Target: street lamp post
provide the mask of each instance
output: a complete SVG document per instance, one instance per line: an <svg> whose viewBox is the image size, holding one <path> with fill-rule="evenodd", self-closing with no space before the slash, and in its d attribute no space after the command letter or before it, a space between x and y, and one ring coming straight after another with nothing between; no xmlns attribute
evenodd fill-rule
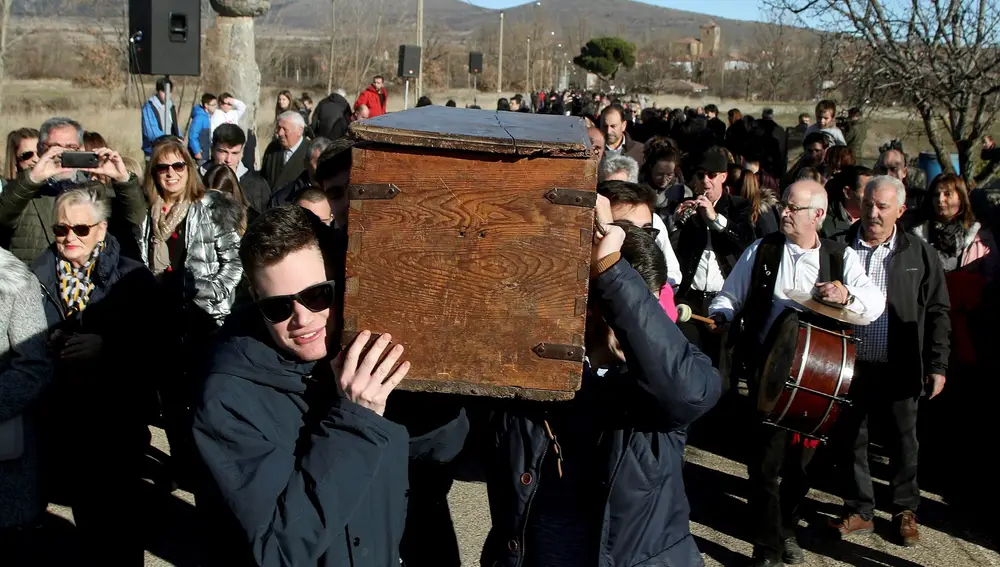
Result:
<svg viewBox="0 0 1000 567"><path fill-rule="evenodd" d="M503 34L504 14L501 10L500 15L499 44L498 69L498 75L497 92L502 93L502 74L503 52Z"/></svg>

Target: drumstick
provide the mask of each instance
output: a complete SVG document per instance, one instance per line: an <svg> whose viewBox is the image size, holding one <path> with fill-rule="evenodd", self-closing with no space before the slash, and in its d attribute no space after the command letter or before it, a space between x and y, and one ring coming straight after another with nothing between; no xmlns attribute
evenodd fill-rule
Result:
<svg viewBox="0 0 1000 567"><path fill-rule="evenodd" d="M693 313L691 307L685 304L679 304L677 307L678 317L677 322L685 322L692 320L702 322L716 327L716 321L710 318L701 316Z"/></svg>

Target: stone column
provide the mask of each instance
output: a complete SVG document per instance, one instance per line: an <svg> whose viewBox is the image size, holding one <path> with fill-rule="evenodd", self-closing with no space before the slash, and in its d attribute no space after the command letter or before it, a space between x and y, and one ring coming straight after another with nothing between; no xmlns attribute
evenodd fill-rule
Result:
<svg viewBox="0 0 1000 567"><path fill-rule="evenodd" d="M204 90L219 95L223 92L229 92L247 104L248 108L240 124L244 130L256 128L257 114L260 103L260 73L255 56L255 42L254 17L265 14L270 8L270 0L210 0L211 6L217 14L215 25L208 35L206 59L206 72L204 76Z"/></svg>

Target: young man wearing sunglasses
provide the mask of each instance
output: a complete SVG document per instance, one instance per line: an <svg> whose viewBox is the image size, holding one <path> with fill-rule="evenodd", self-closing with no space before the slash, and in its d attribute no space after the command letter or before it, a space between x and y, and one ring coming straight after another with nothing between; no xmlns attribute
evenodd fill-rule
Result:
<svg viewBox="0 0 1000 567"><path fill-rule="evenodd" d="M351 565L362 556L367 565L399 565L399 546L405 521L408 462L414 446L406 428L383 417L388 396L410 370L401 345L391 346L392 336L383 333L366 352L372 333L364 330L346 351L336 355L341 292L343 249L334 239L334 232L303 207L287 206L267 210L244 234L240 254L256 305L228 318L215 352L194 421L194 440L210 478L199 495L198 507L211 531L213 564L274 566L283 565ZM457 426L458 439L465 439L462 425Z"/></svg>

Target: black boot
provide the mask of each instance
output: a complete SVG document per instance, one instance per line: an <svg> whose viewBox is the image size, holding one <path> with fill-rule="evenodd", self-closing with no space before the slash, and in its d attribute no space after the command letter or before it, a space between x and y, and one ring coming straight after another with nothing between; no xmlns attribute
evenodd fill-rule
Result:
<svg viewBox="0 0 1000 567"><path fill-rule="evenodd" d="M790 565L796 565L803 564L805 561L804 553L797 541L795 537L789 537L783 541L783 551L782 558L784 563Z"/></svg>

